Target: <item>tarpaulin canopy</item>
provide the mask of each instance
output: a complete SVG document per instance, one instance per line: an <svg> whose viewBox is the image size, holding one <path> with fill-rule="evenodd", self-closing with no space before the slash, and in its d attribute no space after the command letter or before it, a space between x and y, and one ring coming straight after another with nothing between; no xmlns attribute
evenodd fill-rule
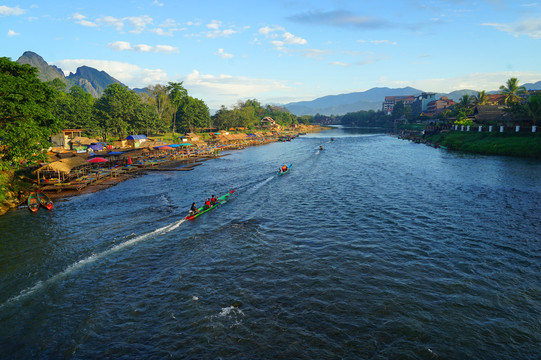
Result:
<svg viewBox="0 0 541 360"><path fill-rule="evenodd" d="M125 139L130 140L147 140L147 139L146 135L130 135Z"/></svg>
<svg viewBox="0 0 541 360"><path fill-rule="evenodd" d="M162 146L158 149L163 150L173 149L171 146L165 145L167 146Z"/></svg>
<svg viewBox="0 0 541 360"><path fill-rule="evenodd" d="M179 144L179 146L192 146L192 144L188 143L182 143L184 144Z"/></svg>
<svg viewBox="0 0 541 360"><path fill-rule="evenodd" d="M100 157L93 157L86 161L92 163L107 162L108 160L104 158Z"/></svg>
<svg viewBox="0 0 541 360"><path fill-rule="evenodd" d="M95 151L99 151L103 150L104 147L103 144L99 143L94 143L88 146L88 148L90 148Z"/></svg>
<svg viewBox="0 0 541 360"><path fill-rule="evenodd" d="M104 155L109 155L111 156L124 154L124 152L110 152Z"/></svg>

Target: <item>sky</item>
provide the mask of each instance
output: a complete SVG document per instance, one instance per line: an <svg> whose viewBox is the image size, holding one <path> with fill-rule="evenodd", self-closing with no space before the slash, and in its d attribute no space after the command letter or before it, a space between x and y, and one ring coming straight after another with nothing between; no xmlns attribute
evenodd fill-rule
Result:
<svg viewBox="0 0 541 360"><path fill-rule="evenodd" d="M463 89L495 91L511 77L517 77L520 84L541 81L541 0L403 0L308 1L298 0L248 0L208 1L162 0L22 1L0 0L0 56L16 61L26 50L38 53L48 64L59 66L67 75L83 65L104 71L132 89L171 82L182 82L189 95L202 100L212 109L229 108L246 99L256 99L264 105L313 100L323 96L365 91L375 87L399 88L409 86L425 91L446 92Z"/></svg>

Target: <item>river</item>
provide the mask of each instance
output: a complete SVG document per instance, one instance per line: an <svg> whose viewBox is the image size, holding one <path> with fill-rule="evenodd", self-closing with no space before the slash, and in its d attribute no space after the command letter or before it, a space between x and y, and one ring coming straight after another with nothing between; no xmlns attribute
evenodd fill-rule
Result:
<svg viewBox="0 0 541 360"><path fill-rule="evenodd" d="M0 356L4 359L77 359L100 358L123 359L478 359L538 359L541 347L541 163L537 160L462 154L408 142L371 130L338 128L320 133L304 135L292 141L248 148L204 163L191 171L150 172L105 190L60 200L50 212L42 209L33 215L23 207L0 217ZM182 220L193 201L200 205L205 197L218 196L236 190L228 202L194 220ZM290 173L278 177L278 167L285 163L293 163Z"/></svg>

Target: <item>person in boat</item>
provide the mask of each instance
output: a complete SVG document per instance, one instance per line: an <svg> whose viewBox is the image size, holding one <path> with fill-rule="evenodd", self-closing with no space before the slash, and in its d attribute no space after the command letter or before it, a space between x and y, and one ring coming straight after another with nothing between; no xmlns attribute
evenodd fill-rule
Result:
<svg viewBox="0 0 541 360"><path fill-rule="evenodd" d="M281 172L286 172L288 169L287 165L285 163L281 168Z"/></svg>
<svg viewBox="0 0 541 360"><path fill-rule="evenodd" d="M217 199L216 199L215 195L212 195L211 199L210 200L211 204L213 205L217 203Z"/></svg>
<svg viewBox="0 0 541 360"><path fill-rule="evenodd" d="M195 202L193 202L191 208L189 212L189 215L192 216L198 213L199 212Z"/></svg>
<svg viewBox="0 0 541 360"><path fill-rule="evenodd" d="M320 144L319 150L323 150L322 146Z"/></svg>
<svg viewBox="0 0 541 360"><path fill-rule="evenodd" d="M207 209L211 207L211 204L210 199L207 198L205 201L205 206Z"/></svg>

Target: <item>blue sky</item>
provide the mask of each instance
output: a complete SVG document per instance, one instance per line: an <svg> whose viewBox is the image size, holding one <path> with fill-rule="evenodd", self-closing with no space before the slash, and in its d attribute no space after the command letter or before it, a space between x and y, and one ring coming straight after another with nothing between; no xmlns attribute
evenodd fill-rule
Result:
<svg viewBox="0 0 541 360"><path fill-rule="evenodd" d="M520 84L541 81L541 2L526 0L490 0L320 1L284 0L262 1L175 1L171 0L13 1L0 1L0 55L16 60L27 50L35 52L50 64L58 66L68 74L83 64L105 71L131 88L182 81L191 96L201 99L212 109L233 106L237 101L254 98L264 104L311 100L323 96L362 91L375 87L414 87L425 91L448 92L461 89L496 90L511 77L518 77Z"/></svg>

